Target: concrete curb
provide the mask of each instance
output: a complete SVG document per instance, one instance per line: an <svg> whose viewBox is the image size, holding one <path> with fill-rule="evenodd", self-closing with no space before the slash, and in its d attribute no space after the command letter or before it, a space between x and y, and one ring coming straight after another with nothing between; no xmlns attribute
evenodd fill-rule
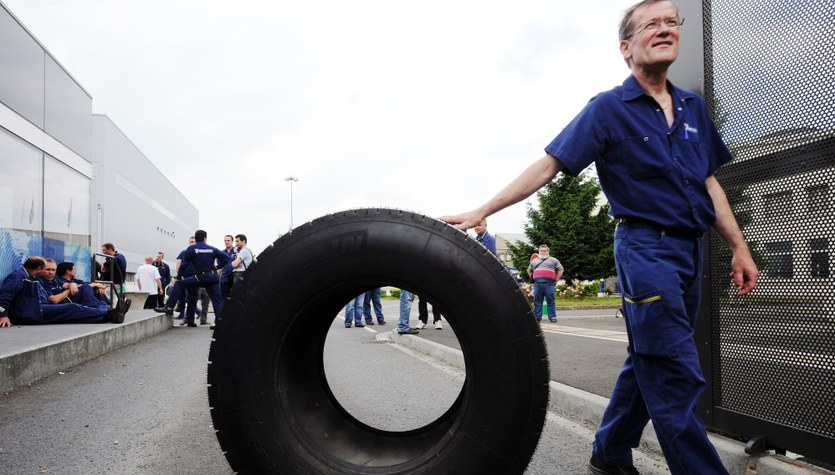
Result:
<svg viewBox="0 0 835 475"><path fill-rule="evenodd" d="M783 456L771 454L753 456L745 453L745 443L710 433L709 436L725 466L732 475L835 475L835 472ZM608 403L608 399L601 396L589 393L551 380L550 384L549 411L567 414L572 418L594 425L598 424ZM464 369L463 351L412 335L400 335L395 331L377 334L377 339L390 339L397 343L427 354L439 360ZM650 422L644 432L641 441L641 448L661 453L660 445Z"/></svg>
<svg viewBox="0 0 835 475"><path fill-rule="evenodd" d="M154 314L142 312L146 314L119 325L109 324L66 324L84 329L58 339L49 345L33 347L21 352L0 357L0 391L4 392L33 383L45 377L70 368L110 352L170 329L173 325L172 319L162 314ZM34 331L46 328L42 326L26 327Z"/></svg>

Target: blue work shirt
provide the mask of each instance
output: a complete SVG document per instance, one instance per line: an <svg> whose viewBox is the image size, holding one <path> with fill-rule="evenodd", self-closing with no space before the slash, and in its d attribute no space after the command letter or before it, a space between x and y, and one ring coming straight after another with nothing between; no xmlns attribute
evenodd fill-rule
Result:
<svg viewBox="0 0 835 475"><path fill-rule="evenodd" d="M652 98L645 93L634 77L630 76L622 85L594 97L572 121L545 149L546 153L559 159L565 166L566 173L575 176L595 161L602 190L610 203L610 214L618 218L631 218L649 221L668 231L699 233L706 231L715 222L715 211L704 181L733 158L715 128L703 98L669 84L675 110L675 118L672 128L668 126L664 112Z"/></svg>
<svg viewBox="0 0 835 475"><path fill-rule="evenodd" d="M180 262L177 271L177 279L181 279L189 277L195 275L189 264L185 264L185 255L187 252L188 248L182 251L178 254L177 258Z"/></svg>
<svg viewBox="0 0 835 475"><path fill-rule="evenodd" d="M0 317L9 317L13 323L24 321L42 321L41 301L46 299L46 294L38 278L34 277L25 268L20 268L7 276L0 287Z"/></svg>
<svg viewBox="0 0 835 475"><path fill-rule="evenodd" d="M103 265L104 269L100 274L102 280L108 280L111 278L110 269L111 263L115 262L116 266L113 271L112 279L114 284L122 284L125 282L126 270L127 265L125 256L117 252L110 258L106 258Z"/></svg>
<svg viewBox="0 0 835 475"><path fill-rule="evenodd" d="M184 252L181 265L185 264L189 266L194 275L200 275L210 272L214 272L226 265L228 261L228 257L225 252L203 242L198 242L189 246ZM214 261L217 260L217 265Z"/></svg>
<svg viewBox="0 0 835 475"><path fill-rule="evenodd" d="M170 267L164 262L157 262L155 261L151 264L158 268L160 275L161 282L163 289L167 287L171 280Z"/></svg>
<svg viewBox="0 0 835 475"><path fill-rule="evenodd" d="M495 240L493 236L486 231L481 235L477 235L476 240L482 244L486 248L491 251L494 255L497 253Z"/></svg>
<svg viewBox="0 0 835 475"><path fill-rule="evenodd" d="M220 251L224 252L227 256L228 260L226 265L223 266L221 276L221 281L231 279L231 275L233 270L231 263L237 256L237 248L233 247L228 251L225 248Z"/></svg>
<svg viewBox="0 0 835 475"><path fill-rule="evenodd" d="M66 290L62 288L64 282L60 281L57 275L52 281L48 280L42 277L37 278L40 280L41 284L46 291L48 295L56 295Z"/></svg>

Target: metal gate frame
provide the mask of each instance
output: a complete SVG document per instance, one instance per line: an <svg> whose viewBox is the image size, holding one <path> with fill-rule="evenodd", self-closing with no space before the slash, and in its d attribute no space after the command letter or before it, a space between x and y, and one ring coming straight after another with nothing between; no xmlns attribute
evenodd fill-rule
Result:
<svg viewBox="0 0 835 475"><path fill-rule="evenodd" d="M749 454L773 449L782 454L788 450L815 460L835 464L835 430L827 416L813 422L822 425L810 428L808 419L799 423L790 417L797 414L790 409L794 401L778 401L791 420L776 421L728 408L724 400L723 369L731 358L745 363L744 356L724 354L722 344L728 345L728 329L723 327L722 312L727 313L730 306L738 305L740 309L731 309L745 319L750 317L751 324L756 325L760 316L755 309L744 309L745 301L731 304L727 293L729 254L714 231L710 231L706 246L705 274L703 278L704 293L696 333L703 372L708 385L698 410L707 427L711 430L748 443ZM737 206L746 189L753 185L762 186L779 179L797 179L798 175L819 173L832 174L835 169L835 136L828 138L821 133L814 140L800 146L754 156L740 162L736 160L721 169L717 177L726 189L732 207ZM714 6L730 0L681 0L682 16L695 17L696 21L687 21L695 30L700 23L703 31L687 33L703 40L701 45L683 44L678 62L686 63L677 71L671 69L671 80L677 84L703 93L715 117L723 112L717 110L718 99L714 79L715 68L712 43L723 39L712 37ZM827 368L830 358L835 358L835 342L825 347L825 364L820 373L831 379L827 381L808 381L813 384L823 385L819 413L835 413L835 398L831 398L829 392L834 392L835 367ZM808 319L809 305L798 301L782 303L779 311L787 319ZM770 396L779 396L788 383L797 385L797 381L786 381L776 378L768 380L766 372L762 372L758 385ZM824 334L835 327L835 303L819 305L832 324L821 323ZM804 6L831 14L831 0L804 0ZM820 226L832 227L832 213L820 216ZM830 33L828 48L835 52L835 34ZM693 79L692 70L701 68L703 75ZM757 363L761 370L770 363L762 358ZM780 110L766 110L762 113L781 114ZM835 71L830 78L825 78L835 83ZM812 289L806 289L806 295L812 295ZM777 305L765 303L761 307ZM831 271L835 277L835 265ZM683 75L682 70L692 74Z"/></svg>

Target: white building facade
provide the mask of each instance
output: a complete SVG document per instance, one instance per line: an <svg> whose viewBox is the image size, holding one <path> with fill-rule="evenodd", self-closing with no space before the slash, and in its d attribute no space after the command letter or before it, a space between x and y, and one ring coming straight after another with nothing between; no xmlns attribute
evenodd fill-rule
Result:
<svg viewBox="0 0 835 475"><path fill-rule="evenodd" d="M129 275L141 264L145 255L163 251L170 265L199 224L199 212L177 189L106 116L92 114L92 97L4 5L0 3L0 160L0 278L10 273L32 254L75 263L80 278L91 278L91 258L104 242L111 242L127 257Z"/></svg>

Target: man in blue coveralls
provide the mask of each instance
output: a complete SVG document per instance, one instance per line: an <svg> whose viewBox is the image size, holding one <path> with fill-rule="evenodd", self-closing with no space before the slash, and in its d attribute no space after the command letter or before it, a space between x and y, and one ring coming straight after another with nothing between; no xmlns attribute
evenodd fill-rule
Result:
<svg viewBox="0 0 835 475"><path fill-rule="evenodd" d="M117 252L113 243L106 243L102 245L102 253L112 257L112 259L106 259L99 269L100 278L103 280L108 280L112 278L112 282L116 287L118 297L123 299L125 292L125 288L124 284L127 273L127 265L125 256Z"/></svg>
<svg viewBox="0 0 835 475"><path fill-rule="evenodd" d="M705 386L694 339L694 326L700 299L704 233L711 225L732 251L730 278L739 295L748 294L757 285L758 271L723 190L713 173L732 158L719 136L701 97L675 87L667 79L668 68L677 58L682 21L677 5L665 0L645 0L628 9L620 23L620 51L632 73L621 86L597 95L545 149L546 155L529 166L524 172L484 205L470 212L441 218L465 230L476 226L487 216L526 198L553 179L559 171L575 176L594 161L602 188L608 199L612 215L619 220L614 249L628 333L628 354L595 437L589 469L594 474L638 474L632 463L632 448L637 447L645 424L651 419L672 474L727 474L695 410Z"/></svg>
<svg viewBox="0 0 835 475"><path fill-rule="evenodd" d="M154 309L158 312L163 312L172 317L174 310L173 306L179 300L183 293L191 289L205 288L213 305L216 321L220 320L223 304L223 300L220 293L219 276L219 271L226 265L228 258L227 254L206 243L207 233L203 230L197 230L194 236L196 242L188 247L184 252L181 265L186 265L190 267L192 275L176 281L172 289L166 306ZM188 327L196 327L194 320L195 310L194 306L188 305L186 315Z"/></svg>
<svg viewBox="0 0 835 475"><path fill-rule="evenodd" d="M49 304L48 293L41 284L40 277L46 264L44 258L33 256L25 261L22 267L7 276L0 287L0 327L9 327L13 325L62 323L122 323L127 311L126 304L120 301L115 309L111 309L107 303L101 302L95 307L89 307L74 303Z"/></svg>
<svg viewBox="0 0 835 475"><path fill-rule="evenodd" d="M75 278L74 262L63 262L57 265L55 280L60 286L60 294L67 291L67 302L72 302L79 303L86 306L97 306L99 301L103 301L110 306L110 301L106 295L107 287L103 284L96 282L91 283ZM49 268L49 263L47 259L47 265L45 270L48 274ZM130 300L126 300L128 308L130 304ZM52 290L54 296L56 291Z"/></svg>

